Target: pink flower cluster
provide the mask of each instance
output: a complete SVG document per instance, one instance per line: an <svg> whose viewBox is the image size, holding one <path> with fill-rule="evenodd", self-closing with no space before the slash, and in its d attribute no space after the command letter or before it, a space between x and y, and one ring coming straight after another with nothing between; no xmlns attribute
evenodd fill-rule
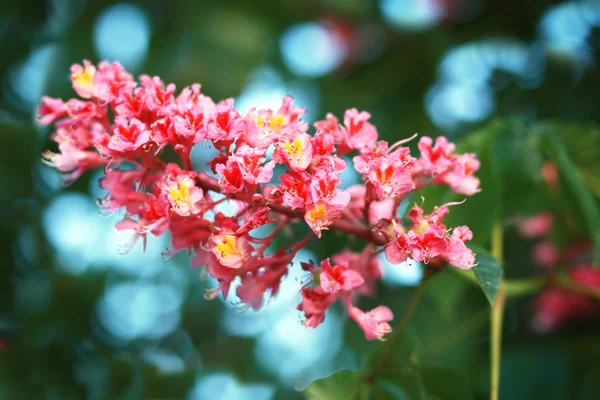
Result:
<svg viewBox="0 0 600 400"><path fill-rule="evenodd" d="M471 195L479 191L479 180L473 175L480 166L473 154L456 154L454 145L441 136L436 141L424 136L419 141L420 158L413 158L403 142L392 144L378 140L377 128L369 122L370 114L352 109L345 112L343 123L329 113L325 120L314 123L315 133L309 133L310 126L301 118L306 110L292 104L292 97L285 97L277 110L253 108L244 115L235 109L233 98L217 102L202 93L198 84L183 88L178 94L174 84L165 85L159 78L142 75L138 82L117 63L101 62L97 67L85 60L83 65L73 65L71 77L73 88L82 99L63 100L43 97L38 120L43 125L54 124L58 152L44 152L44 160L62 172L68 184L92 168L105 167L106 173L100 184L109 194L98 202L107 213L124 209L124 217L115 228L134 232L132 243L141 238L144 244L148 233L157 236L169 231L172 238L172 252L184 249L193 254L192 266L201 266L218 281L218 286L206 292L209 298L221 293L226 297L235 278L241 278L236 293L244 304L256 308L262 305L266 295L275 295L296 253L315 236L321 237L323 231L333 229L362 238L370 243L362 253L342 252L316 266L304 265L311 278L303 290L299 309L305 313L305 325L314 327L323 321L327 309L339 298L348 308L349 315L362 327L368 339L381 338L390 330L391 311L382 305L366 313L351 305L358 294L370 294L381 275L375 252L377 246L386 246L386 257L394 264L411 258L419 261L442 260L461 268L471 268L474 263L474 254L463 244L473 236L467 227L448 229L441 223L448 206L437 207L428 216L416 205L409 213L412 224L405 229L397 212L400 202L414 191L430 184L443 184L460 194ZM284 248L270 251L271 243L289 224L303 219L313 233ZM190 157L193 146L211 146L219 152L202 171L194 170ZM345 155L353 156L354 167L362 176L365 183L343 190L340 175L348 166ZM230 216L219 212L217 206L226 201L236 205ZM180 157L177 163L166 163L163 156L168 147ZM268 224L272 233L257 238L255 229Z"/></svg>
<svg viewBox="0 0 600 400"><path fill-rule="evenodd" d="M549 288L542 292L536 299L534 305L534 314L533 327L537 332L546 333L556 329L562 325L574 321L600 317L600 302L592 297L572 290L556 288ZM575 283L582 287L595 291L600 291L600 270L585 264L581 264L571 269L568 276Z"/></svg>

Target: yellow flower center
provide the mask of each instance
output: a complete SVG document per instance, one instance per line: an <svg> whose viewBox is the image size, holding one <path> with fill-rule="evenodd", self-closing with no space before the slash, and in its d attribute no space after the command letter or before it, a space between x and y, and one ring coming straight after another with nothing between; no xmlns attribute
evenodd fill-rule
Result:
<svg viewBox="0 0 600 400"><path fill-rule="evenodd" d="M279 132L282 127L285 123L285 116L283 115L271 115L269 118L269 123L271 127L272 131Z"/></svg>
<svg viewBox="0 0 600 400"><path fill-rule="evenodd" d="M181 203L188 202L189 200L189 189L186 183L181 182L183 183L179 183L178 188L174 188L170 189L170 194L173 202L176 203Z"/></svg>
<svg viewBox="0 0 600 400"><path fill-rule="evenodd" d="M241 250L237 246L237 241L235 235L223 235L222 241L216 244L217 250L221 257L227 257L235 255L241 255Z"/></svg>
<svg viewBox="0 0 600 400"><path fill-rule="evenodd" d="M89 68L85 68L83 72L77 72L73 74L72 79L80 85L85 86L92 86L93 84L94 72Z"/></svg>
<svg viewBox="0 0 600 400"><path fill-rule="evenodd" d="M256 117L255 118L256 124L258 128L264 127L263 126L265 122L265 117L264 115L260 115Z"/></svg>
<svg viewBox="0 0 600 400"><path fill-rule="evenodd" d="M310 219L314 221L322 219L325 215L326 213L326 209L325 205L321 204L317 204L314 208L307 212Z"/></svg>
<svg viewBox="0 0 600 400"><path fill-rule="evenodd" d="M295 160L299 160L302 152L304 150L304 146L299 136L293 142L285 141L284 144L284 148L288 154L290 158Z"/></svg>
<svg viewBox="0 0 600 400"><path fill-rule="evenodd" d="M413 228L413 231L419 235L420 235L428 228L429 224L426 220L422 220L420 223Z"/></svg>

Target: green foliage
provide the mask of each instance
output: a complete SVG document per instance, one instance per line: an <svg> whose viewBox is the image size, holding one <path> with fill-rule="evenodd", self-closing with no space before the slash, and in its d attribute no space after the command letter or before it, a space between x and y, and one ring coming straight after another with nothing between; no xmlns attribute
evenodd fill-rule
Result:
<svg viewBox="0 0 600 400"><path fill-rule="evenodd" d="M479 248L474 249L477 253L476 260L478 264L472 270L479 284L490 304L493 305L495 296L498 291L503 273L503 270L499 262L491 255L486 251Z"/></svg>
<svg viewBox="0 0 600 400"><path fill-rule="evenodd" d="M326 378L314 381L306 392L307 398L313 400L346 399L381 399L388 398L392 399L419 400L436 399L445 400L468 400L473 397L466 376L454 367L422 362L420 354L420 342L415 330L410 328L397 340L391 339L389 343L378 346L368 358L370 362L357 371L342 370Z"/></svg>
<svg viewBox="0 0 600 400"><path fill-rule="evenodd" d="M600 266L600 228L600 207L597 201L586 185L578 169L578 166L569 154L566 146L559 133L562 130L560 125L551 125L546 133L544 144L550 153L556 165L563 184L562 190L569 193L576 202L577 207L573 207L580 215L580 219L587 228L595 250L595 263Z"/></svg>
<svg viewBox="0 0 600 400"><path fill-rule="evenodd" d="M306 393L307 398L313 400L322 400L338 398L341 399L352 398L354 389L358 383L356 380L357 376L354 372L347 370L341 370L325 378L314 381L307 390Z"/></svg>
<svg viewBox="0 0 600 400"><path fill-rule="evenodd" d="M600 144L600 127L594 124L577 122L568 123L556 122L551 124L552 128L559 134L564 144L567 148L570 156L580 175L586 185L596 196L600 198L600 158L599 154Z"/></svg>

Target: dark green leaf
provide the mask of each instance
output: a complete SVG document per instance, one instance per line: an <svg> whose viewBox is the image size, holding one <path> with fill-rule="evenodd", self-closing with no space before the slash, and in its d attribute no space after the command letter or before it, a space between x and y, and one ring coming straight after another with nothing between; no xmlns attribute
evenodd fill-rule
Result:
<svg viewBox="0 0 600 400"><path fill-rule="evenodd" d="M498 290L503 273L502 267L498 261L486 251L474 246L470 247L477 253L476 260L478 263L472 270L484 293L491 305L493 306L495 297Z"/></svg>

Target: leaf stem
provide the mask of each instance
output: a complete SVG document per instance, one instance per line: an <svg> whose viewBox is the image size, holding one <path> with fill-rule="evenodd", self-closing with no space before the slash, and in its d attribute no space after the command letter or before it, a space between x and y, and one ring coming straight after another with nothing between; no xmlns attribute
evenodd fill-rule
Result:
<svg viewBox="0 0 600 400"><path fill-rule="evenodd" d="M498 400L499 393L501 361L502 330L504 309L506 297L506 293L504 279L502 279L492 307L490 318L491 325L490 362L490 375L491 379L490 388L490 400ZM491 249L492 256L502 265L503 255L503 228L501 222L496 222L492 230Z"/></svg>

